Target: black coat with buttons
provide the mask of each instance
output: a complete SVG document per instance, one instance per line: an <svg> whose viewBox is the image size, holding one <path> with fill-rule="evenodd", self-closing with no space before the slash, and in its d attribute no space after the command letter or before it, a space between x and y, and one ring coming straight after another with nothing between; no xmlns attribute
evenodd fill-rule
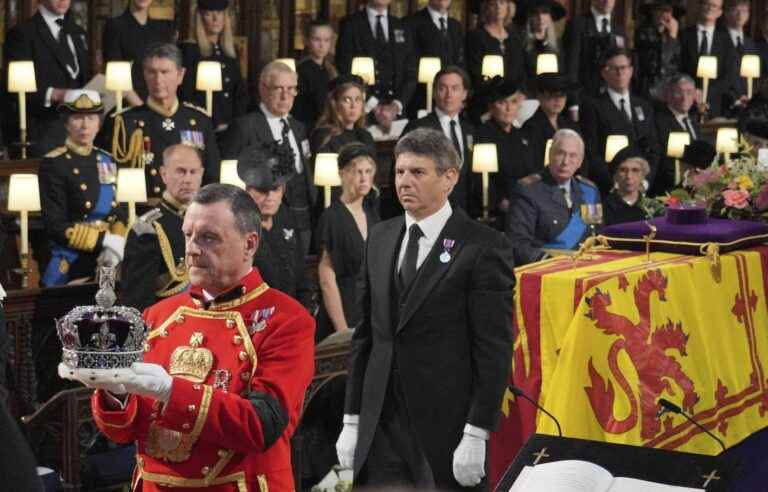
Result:
<svg viewBox="0 0 768 492"><path fill-rule="evenodd" d="M218 45L212 45L213 53L207 57L202 56L198 43L186 42L180 45L183 57L183 64L186 70L183 82L179 89L179 96L181 100L194 104L200 107L206 107L206 92L196 90L196 77L198 64L202 61L216 61L222 64L222 91L213 92L213 128L217 129L228 125L236 118L245 114L248 106L249 99L246 81L242 78L239 59L227 56Z"/></svg>
<svg viewBox="0 0 768 492"><path fill-rule="evenodd" d="M41 161L38 173L42 216L46 232L52 245L78 249L78 245L73 245L72 232L76 225L84 222L97 204L101 186L97 161L97 156L102 150L94 148L86 155L77 152L71 146L63 146L55 149L46 155ZM93 249L81 250L77 261L69 266L69 279L93 276L97 256L101 251L105 232L101 232ZM124 233L124 225L127 221L127 211L125 206L113 200L111 210L102 220L108 224L108 229L114 233ZM112 188L116 189L114 175L111 180Z"/></svg>
<svg viewBox="0 0 768 492"><path fill-rule="evenodd" d="M158 203L165 187L159 173L163 152L167 147L181 143L189 144L202 152L204 171L203 184L218 182L220 171L220 154L211 120L202 109L185 102L179 104L177 110L169 116L162 115L146 104L128 109L117 115L113 115L107 118L99 136L101 145L112 150L114 130L117 118L122 118L125 125L127 141L137 129L141 129L145 140L149 137L149 149L148 158L145 164L147 191L147 196L152 203Z"/></svg>

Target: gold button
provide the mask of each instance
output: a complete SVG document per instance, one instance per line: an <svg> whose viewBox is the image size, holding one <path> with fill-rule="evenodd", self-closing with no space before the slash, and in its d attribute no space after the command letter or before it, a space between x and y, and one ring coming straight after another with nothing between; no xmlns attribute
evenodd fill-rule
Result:
<svg viewBox="0 0 768 492"><path fill-rule="evenodd" d="M83 191L86 191L88 188L87 184L83 183L80 185L80 189Z"/></svg>
<svg viewBox="0 0 768 492"><path fill-rule="evenodd" d="M117 203L116 201L112 201L111 204L111 206L114 207L112 208L117 207Z"/></svg>
<svg viewBox="0 0 768 492"><path fill-rule="evenodd" d="M193 387L194 390L199 390L201 389L201 385L199 384L194 384Z"/></svg>
<svg viewBox="0 0 768 492"><path fill-rule="evenodd" d="M188 411L191 412L195 412L196 410L196 406L194 404L190 404L189 406L188 404Z"/></svg>
<svg viewBox="0 0 768 492"><path fill-rule="evenodd" d="M163 329L163 331L161 333L161 337L168 337L169 335L169 333L167 329Z"/></svg>
<svg viewBox="0 0 768 492"><path fill-rule="evenodd" d="M138 122L138 126L140 127L144 127L145 124L144 121L140 120Z"/></svg>
<svg viewBox="0 0 768 492"><path fill-rule="evenodd" d="M79 175L80 173L79 168L73 168L72 172L74 173L72 174Z"/></svg>
<svg viewBox="0 0 768 492"><path fill-rule="evenodd" d="M210 470L210 467L206 466L203 466L201 470L202 475L206 475L209 474Z"/></svg>
<svg viewBox="0 0 768 492"><path fill-rule="evenodd" d="M180 314L181 315L178 315L175 321L180 324L183 323L184 323L185 319L184 315Z"/></svg>
<svg viewBox="0 0 768 492"><path fill-rule="evenodd" d="M188 423L184 423L182 426L183 429L186 430L190 429L191 427L192 426Z"/></svg>
<svg viewBox="0 0 768 492"><path fill-rule="evenodd" d="M224 449L220 449L216 452L219 457L220 458L224 458L228 453L228 451Z"/></svg>
<svg viewBox="0 0 768 492"><path fill-rule="evenodd" d="M239 358L241 361L245 361L247 358L247 353L244 351L240 351L239 354Z"/></svg>
<svg viewBox="0 0 768 492"><path fill-rule="evenodd" d="M159 186L155 186L154 188L154 192L156 193L160 193L161 192L161 188Z"/></svg>
<svg viewBox="0 0 768 492"><path fill-rule="evenodd" d="M68 159L72 159L72 156L69 154L65 154L65 158Z"/></svg>
<svg viewBox="0 0 768 492"><path fill-rule="evenodd" d="M250 374L247 372L242 372L240 376L242 381L248 381L250 378Z"/></svg>
<svg viewBox="0 0 768 492"><path fill-rule="evenodd" d="M89 201L86 201L84 205L86 209L91 209L92 205L93 204Z"/></svg>
<svg viewBox="0 0 768 492"><path fill-rule="evenodd" d="M151 350L151 347L149 343L147 342L145 342L144 345L144 351L147 352Z"/></svg>
<svg viewBox="0 0 768 492"><path fill-rule="evenodd" d="M191 126L195 126L196 125L196 121L193 117L193 119L190 119L190 124Z"/></svg>
<svg viewBox="0 0 768 492"><path fill-rule="evenodd" d="M228 319L227 318L226 323L227 328L231 328L230 329L234 327L236 323L235 322L233 319Z"/></svg>
<svg viewBox="0 0 768 492"><path fill-rule="evenodd" d="M235 345L239 345L242 344L243 340L241 336L237 335L236 334L233 338L233 342Z"/></svg>
<svg viewBox="0 0 768 492"><path fill-rule="evenodd" d="M153 176L157 175L157 170L155 168L151 168L153 169L150 169L150 174Z"/></svg>

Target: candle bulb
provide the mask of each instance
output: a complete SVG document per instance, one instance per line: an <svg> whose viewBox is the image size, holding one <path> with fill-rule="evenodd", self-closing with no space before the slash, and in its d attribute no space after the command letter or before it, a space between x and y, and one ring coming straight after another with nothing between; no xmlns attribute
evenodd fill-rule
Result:
<svg viewBox="0 0 768 492"><path fill-rule="evenodd" d="M751 54L747 54L742 57L740 68L741 76L747 78L747 93L748 99L751 99L753 94L753 80L760 77L761 69L760 55Z"/></svg>
<svg viewBox="0 0 768 492"><path fill-rule="evenodd" d="M418 82L426 84L427 96L427 104L426 109L428 113L432 111L433 87L434 76L441 70L441 62L440 58L434 57L421 57L419 63L418 78Z"/></svg>
<svg viewBox="0 0 768 492"><path fill-rule="evenodd" d="M30 61L11 61L8 67L8 93L18 93L19 105L19 123L22 159L26 159L27 133L26 92L37 92L34 62Z"/></svg>
<svg viewBox="0 0 768 492"><path fill-rule="evenodd" d="M675 159L674 178L674 184L677 185L681 182L681 175L680 162L679 160L683 155L685 147L690 144L690 134L687 132L670 132L668 139L666 152L667 156L671 157Z"/></svg>
<svg viewBox="0 0 768 492"><path fill-rule="evenodd" d="M338 154L334 153L318 153L315 162L315 168L314 183L315 185L324 187L324 204L326 208L330 206L331 200L331 190L332 186L341 186L341 181L338 168Z"/></svg>
<svg viewBox="0 0 768 492"><path fill-rule="evenodd" d="M718 66L718 57L703 55L699 57L697 68L697 77L702 78L702 88L703 102L707 102L709 80L717 78Z"/></svg>
<svg viewBox="0 0 768 492"><path fill-rule="evenodd" d="M559 69L557 55L553 53L542 53L537 56L536 73L538 75L545 73L558 73Z"/></svg>
<svg viewBox="0 0 768 492"><path fill-rule="evenodd" d="M206 93L206 110L209 117L212 117L213 105L213 92L221 91L223 89L222 84L222 70L220 62L212 61L200 61L198 65L196 77L196 89Z"/></svg>
<svg viewBox="0 0 768 492"><path fill-rule="evenodd" d="M488 220L489 202L489 173L493 173L498 172L498 157L496 144L490 143L485 143L481 144L475 144L473 150L472 171L478 173L482 173L482 190L483 218Z"/></svg>
<svg viewBox="0 0 768 492"><path fill-rule="evenodd" d="M716 152L724 154L725 159L727 163L730 163L730 154L738 152L738 130L735 128L720 128L717 130L716 141Z"/></svg>
<svg viewBox="0 0 768 492"><path fill-rule="evenodd" d="M123 168L118 170L116 201L128 204L129 213L128 222L128 228L130 229L136 221L136 208L135 206L137 202L143 203L147 201L145 173L143 168Z"/></svg>
<svg viewBox="0 0 768 492"><path fill-rule="evenodd" d="M366 85L371 86L375 85L376 81L375 74L374 60L370 57L355 57L352 59L351 70L351 74L356 75L362 78Z"/></svg>
<svg viewBox="0 0 768 492"><path fill-rule="evenodd" d="M481 75L485 78L492 78L496 76L504 77L505 73L504 68L504 61L502 56L498 55L485 55L482 60Z"/></svg>
<svg viewBox="0 0 768 492"><path fill-rule="evenodd" d="M605 155L605 162L610 163L618 152L629 145L628 137L625 135L609 135L606 140Z"/></svg>
<svg viewBox="0 0 768 492"><path fill-rule="evenodd" d="M238 187L242 189L246 188L245 182L240 177L237 170L238 160L222 160L220 168L220 182L224 184L230 184Z"/></svg>
<svg viewBox="0 0 768 492"><path fill-rule="evenodd" d="M120 113L123 108L123 93L129 91L133 90L131 68L131 62L127 61L113 61L107 63L105 89L116 92L116 102L117 112Z"/></svg>
<svg viewBox="0 0 768 492"><path fill-rule="evenodd" d="M546 142L545 146L544 163L545 167L549 165L551 146L552 148L553 139L549 138Z"/></svg>
<svg viewBox="0 0 768 492"><path fill-rule="evenodd" d="M8 196L8 211L18 211L20 214L20 259L22 270L22 286L27 288L28 284L29 268L28 269L29 250L28 213L31 211L37 211L41 210L38 179L37 175L31 174L12 174L9 181Z"/></svg>

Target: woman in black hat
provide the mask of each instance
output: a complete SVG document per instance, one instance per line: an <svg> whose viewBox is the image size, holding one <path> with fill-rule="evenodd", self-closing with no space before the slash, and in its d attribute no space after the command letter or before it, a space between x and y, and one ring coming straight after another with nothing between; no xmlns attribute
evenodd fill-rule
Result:
<svg viewBox="0 0 768 492"><path fill-rule="evenodd" d="M499 172L492 175L489 192L489 206L492 214L499 218L495 223L501 231L505 223L504 218L509 204L508 197L516 181L539 170L534 164L531 138L527 133L514 126L521 103L525 100L525 96L518 86L500 77L495 77L485 84L482 91L484 100L491 118L478 127L478 143L496 143Z"/></svg>
<svg viewBox="0 0 768 492"><path fill-rule="evenodd" d="M614 182L614 187L611 191L603 200L603 221L605 225L644 220L649 216L643 205L644 199L644 182L650 171L649 163L638 150L632 147L626 147L619 151L609 165Z"/></svg>
<svg viewBox="0 0 768 492"><path fill-rule="evenodd" d="M298 92L294 104L292 114L305 125L307 132L311 133L324 109L326 102L329 82L338 76L337 71L331 60L335 34L332 26L327 20L317 19L307 25L304 37L305 52L304 56L299 62L296 69L298 76Z"/></svg>
<svg viewBox="0 0 768 492"><path fill-rule="evenodd" d="M666 78L677 73L679 69L681 53L681 47L678 39L679 23L678 19L685 15L685 9L679 6L672 0L653 0L640 6L639 13L645 15L646 20L637 30L635 37L635 42L638 58L638 69L635 73L635 77L638 91L643 97L647 97L660 88L658 86Z"/></svg>
<svg viewBox="0 0 768 492"><path fill-rule="evenodd" d="M248 93L246 83L242 76L239 58L235 48L232 21L228 6L228 0L198 0L195 18L195 28L192 40L180 44L183 56L183 62L186 72L181 88L181 99L201 107L206 107L206 92L196 90L197 68L200 61L216 61L221 63L222 71L222 90L213 93L213 126L217 132L225 129L236 118L245 114L248 106Z"/></svg>
<svg viewBox="0 0 768 492"><path fill-rule="evenodd" d="M565 8L558 2L554 0L528 0L525 5L525 11L526 21L523 36L523 45L526 56L526 78L530 86L535 81L538 55L547 53L556 55L558 60L558 67L563 66L560 57L560 46L554 23L566 16Z"/></svg>
<svg viewBox="0 0 768 492"><path fill-rule="evenodd" d="M293 150L289 147L273 143L265 146L252 146L245 149L238 158L238 174L246 186L246 190L253 199L260 211L262 228L259 246L253 262L259 270L263 279L268 285L285 293L306 305L309 292L305 272L304 248L290 208L281 206L286 184L295 174Z"/></svg>
<svg viewBox="0 0 768 492"><path fill-rule="evenodd" d="M338 164L342 183L342 194L322 214L316 234L320 259L318 267L319 282L322 295L322 302L317 318L316 338L317 342L336 331L343 331L357 326L361 320L362 310L356 299L356 278L361 266L365 242L369 231L380 219L375 209L367 198L373 189L374 178L376 171L375 149L360 143L352 143L341 148Z"/></svg>
<svg viewBox="0 0 768 492"><path fill-rule="evenodd" d="M354 142L358 142L373 147L374 143L373 136L365 129L365 121L366 117L364 109L366 94L364 82L360 77L353 75L343 75L333 80L329 85L324 110L315 128L310 137L310 148L313 155L319 152L332 152L337 153L343 145Z"/></svg>
<svg viewBox="0 0 768 492"><path fill-rule="evenodd" d="M522 86L525 79L524 54L522 42L519 34L512 24L516 9L516 3L511 0L482 0L477 28L468 32L466 53L467 59L467 68L470 74L474 89L479 90L483 83L482 68L483 58L487 55L502 55L504 62L504 78L518 86Z"/></svg>
<svg viewBox="0 0 768 492"><path fill-rule="evenodd" d="M131 66L133 91L125 94L125 98L131 106L140 106L147 97L147 88L143 73L143 60L146 47L156 44L172 42L174 35L172 22L164 20L153 19L149 18L149 11L153 0L130 0L126 9L121 15L107 20L104 27L102 48L105 63L112 61L132 61Z"/></svg>

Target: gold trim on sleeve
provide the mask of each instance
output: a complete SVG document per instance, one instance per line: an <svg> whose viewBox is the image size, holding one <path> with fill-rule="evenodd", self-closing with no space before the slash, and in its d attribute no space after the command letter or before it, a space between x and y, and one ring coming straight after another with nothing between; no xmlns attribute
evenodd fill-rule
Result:
<svg viewBox="0 0 768 492"><path fill-rule="evenodd" d="M216 304L218 303L211 303L209 309L216 311L225 311L249 302L263 294L263 293L270 288L266 282L262 282L260 285L250 292L232 301Z"/></svg>
<svg viewBox="0 0 768 492"><path fill-rule="evenodd" d="M269 489L266 476L267 475L261 474L257 476L260 492L269 492Z"/></svg>
<svg viewBox="0 0 768 492"><path fill-rule="evenodd" d="M183 261L176 265L171 244L169 239L162 226L159 222L153 222L164 263L170 277L170 280L165 287L158 289L155 293L157 297L168 297L184 290L189 284L189 276L186 266Z"/></svg>
<svg viewBox="0 0 768 492"><path fill-rule="evenodd" d="M149 456L173 462L184 462L191 456L192 449L200 435L208 415L213 389L210 385L204 385L200 409L193 428L189 434L165 428L152 422L148 431L145 450Z"/></svg>

